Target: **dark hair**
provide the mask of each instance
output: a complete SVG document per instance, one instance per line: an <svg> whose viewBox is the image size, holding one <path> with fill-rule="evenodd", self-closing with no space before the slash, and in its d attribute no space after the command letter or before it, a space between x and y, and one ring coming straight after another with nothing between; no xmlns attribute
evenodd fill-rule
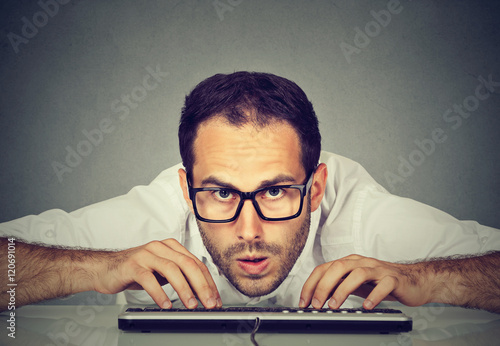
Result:
<svg viewBox="0 0 500 346"><path fill-rule="evenodd" d="M241 71L230 74L217 74L206 79L197 85L185 99L185 104L182 110L178 134L181 157L187 172L192 172L195 157L193 147L199 125L215 116L223 116L231 125L240 126L253 121L255 125L264 126L275 120L288 122L295 130L300 140L302 164L307 175L315 168L318 162L321 149L321 138L318 126L318 121L311 103L301 88L293 82L282 77L266 73L248 72ZM250 117L244 114L246 110L253 110L254 116Z"/></svg>

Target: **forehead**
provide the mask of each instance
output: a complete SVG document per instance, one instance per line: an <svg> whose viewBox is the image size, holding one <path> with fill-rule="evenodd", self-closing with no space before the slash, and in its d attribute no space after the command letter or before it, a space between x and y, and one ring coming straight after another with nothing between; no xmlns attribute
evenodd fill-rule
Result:
<svg viewBox="0 0 500 346"><path fill-rule="evenodd" d="M194 185L207 177L212 176L246 190L251 189L262 181L273 178L279 175L287 174L295 178L297 183L305 178L305 173L302 166L299 138L294 128L286 122L275 121L263 127L257 126L251 123L237 127L226 122L223 118L215 117L199 125L193 148L195 159L192 175Z"/></svg>

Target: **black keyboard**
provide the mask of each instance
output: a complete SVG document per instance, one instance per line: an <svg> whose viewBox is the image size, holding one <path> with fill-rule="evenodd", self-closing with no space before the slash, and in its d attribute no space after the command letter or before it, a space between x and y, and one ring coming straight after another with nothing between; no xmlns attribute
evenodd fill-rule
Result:
<svg viewBox="0 0 500 346"><path fill-rule="evenodd" d="M148 332L152 331L171 332L251 332L257 327L260 332L279 333L395 333L411 331L412 327L412 320L400 311L392 309L375 309L371 310L359 309L322 309L282 307L225 307L217 309L206 309L202 308L190 309L163 309L156 307L131 307L119 315L118 322L119 328L123 330Z"/></svg>

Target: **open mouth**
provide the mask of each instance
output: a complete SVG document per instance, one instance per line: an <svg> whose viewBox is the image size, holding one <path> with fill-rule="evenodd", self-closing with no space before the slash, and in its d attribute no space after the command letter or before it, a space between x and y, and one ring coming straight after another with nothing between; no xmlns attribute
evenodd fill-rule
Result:
<svg viewBox="0 0 500 346"><path fill-rule="evenodd" d="M268 266L270 262L268 258L266 257L256 257L254 258L248 257L246 258L242 258L237 260L239 267L248 274L253 275L257 275L261 274L265 271Z"/></svg>
<svg viewBox="0 0 500 346"><path fill-rule="evenodd" d="M254 259L240 259L240 261L246 262L250 262L257 263L262 261L266 259L267 258L256 258Z"/></svg>

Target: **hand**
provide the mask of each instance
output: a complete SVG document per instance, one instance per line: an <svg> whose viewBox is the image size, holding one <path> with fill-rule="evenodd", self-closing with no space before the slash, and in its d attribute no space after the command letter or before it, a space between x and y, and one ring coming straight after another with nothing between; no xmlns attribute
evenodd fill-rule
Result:
<svg viewBox="0 0 500 346"><path fill-rule="evenodd" d="M103 293L111 294L120 292L126 289L144 289L161 308L171 308L172 304L161 286L169 283L178 294L180 299L187 308L195 308L197 304L196 296L200 299L205 308L222 307L221 299L215 284L206 266L178 242L174 238L161 241L153 241L145 245L117 252L111 252L104 261L98 273L94 285L94 290Z"/></svg>
<svg viewBox="0 0 500 346"><path fill-rule="evenodd" d="M313 308L322 308L329 297L328 306L333 309L339 308L350 294L354 294L366 298L362 306L367 309L372 309L383 300L397 300L406 305L417 306L430 302L430 290L420 284L418 265L410 264L397 264L378 260L357 255L351 255L338 260L322 264L315 268L303 286L299 307L307 307L312 303Z"/></svg>

